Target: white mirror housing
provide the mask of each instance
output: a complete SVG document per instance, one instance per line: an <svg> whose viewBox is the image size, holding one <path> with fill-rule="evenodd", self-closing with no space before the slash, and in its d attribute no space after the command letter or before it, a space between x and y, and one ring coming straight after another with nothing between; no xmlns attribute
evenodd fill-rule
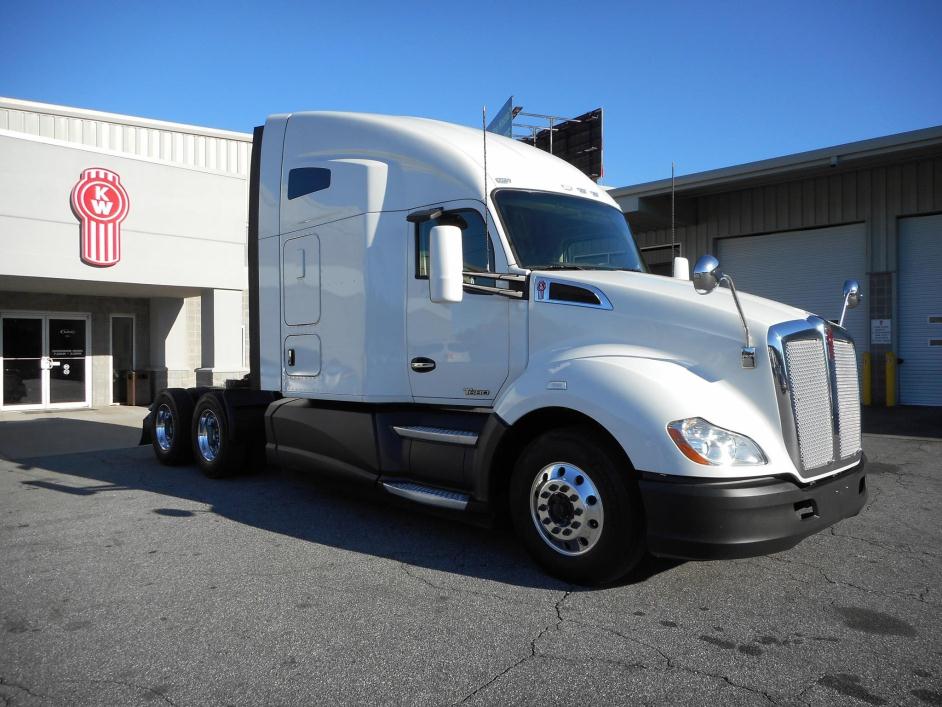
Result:
<svg viewBox="0 0 942 707"><path fill-rule="evenodd" d="M688 281L690 280L689 263L688 258L678 256L673 259L673 278Z"/></svg>
<svg viewBox="0 0 942 707"><path fill-rule="evenodd" d="M433 227L430 232L429 273L430 297L433 303L457 303L463 300L463 262L462 231L458 226L442 225Z"/></svg>

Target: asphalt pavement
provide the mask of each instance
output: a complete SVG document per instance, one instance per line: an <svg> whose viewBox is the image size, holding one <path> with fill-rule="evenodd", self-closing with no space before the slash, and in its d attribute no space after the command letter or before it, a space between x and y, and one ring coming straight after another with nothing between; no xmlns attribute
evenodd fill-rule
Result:
<svg viewBox="0 0 942 707"><path fill-rule="evenodd" d="M551 580L532 564L509 534L443 520L324 484L316 478L270 470L222 482L204 479L194 467L163 468L146 447L0 460L0 700L7 704L451 704L649 704L942 705L942 442L867 435L870 500L862 514L775 556L711 563L648 561L641 576L615 587L590 591Z"/></svg>

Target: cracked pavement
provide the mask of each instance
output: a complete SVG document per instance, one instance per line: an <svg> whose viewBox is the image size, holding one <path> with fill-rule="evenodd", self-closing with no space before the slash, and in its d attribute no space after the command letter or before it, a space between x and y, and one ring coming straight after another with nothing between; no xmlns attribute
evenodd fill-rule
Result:
<svg viewBox="0 0 942 707"><path fill-rule="evenodd" d="M617 586L590 591L547 578L531 563L506 531L486 531L325 484L314 477L269 471L228 481L208 481L193 467L167 469L155 464L149 447L0 461L0 703L8 705L103 704L268 704L403 703L426 704L629 704L942 705L942 442L867 436L870 500L862 514L775 556L707 563L647 560L640 577Z"/></svg>

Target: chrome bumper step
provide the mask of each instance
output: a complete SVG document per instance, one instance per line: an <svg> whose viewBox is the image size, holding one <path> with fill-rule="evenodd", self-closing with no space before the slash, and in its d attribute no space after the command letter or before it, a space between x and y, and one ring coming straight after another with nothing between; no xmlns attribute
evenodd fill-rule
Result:
<svg viewBox="0 0 942 707"><path fill-rule="evenodd" d="M464 446L473 446L477 443L478 435L469 431L426 426L413 426L409 427L399 426L393 426L394 431L402 438L412 439Z"/></svg>
<svg viewBox="0 0 942 707"><path fill-rule="evenodd" d="M420 503L432 506L454 510L466 510L469 500L469 496L461 493L426 486L406 481L385 481L381 483L387 492Z"/></svg>

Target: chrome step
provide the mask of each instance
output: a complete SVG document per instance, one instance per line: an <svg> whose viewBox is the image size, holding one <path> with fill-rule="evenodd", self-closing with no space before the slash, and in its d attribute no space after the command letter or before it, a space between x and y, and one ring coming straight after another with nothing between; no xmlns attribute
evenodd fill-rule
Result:
<svg viewBox="0 0 942 707"><path fill-rule="evenodd" d="M426 426L413 426L409 427L396 426L392 427L400 437L405 438L468 446L474 446L478 439L478 435L470 431L450 429Z"/></svg>
<svg viewBox="0 0 942 707"><path fill-rule="evenodd" d="M455 510L465 510L469 501L469 496L461 493L429 487L406 481L384 481L382 486L390 493L414 501L428 505Z"/></svg>

